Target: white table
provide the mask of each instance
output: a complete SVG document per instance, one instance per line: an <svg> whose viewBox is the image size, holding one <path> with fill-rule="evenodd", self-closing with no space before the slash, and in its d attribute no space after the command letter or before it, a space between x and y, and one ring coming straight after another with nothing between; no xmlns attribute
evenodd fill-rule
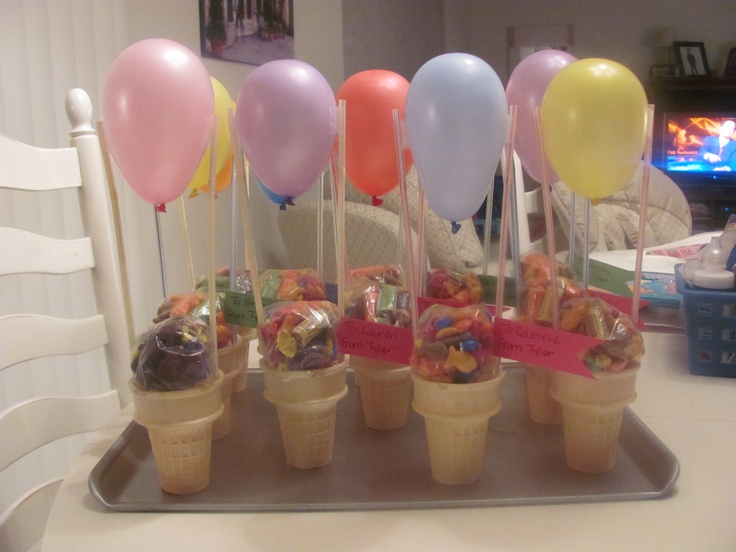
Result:
<svg viewBox="0 0 736 552"><path fill-rule="evenodd" d="M115 513L104 509L90 494L87 484L88 474L131 420L130 408L96 436L69 473L53 506L42 547L44 552L97 551L226 551L230 550L323 552L328 551L508 551L615 551L722 552L736 549L736 379L712 378L689 375L685 364L686 348L685 336L676 331L646 332L646 357L637 382L638 397L631 408L677 456L681 471L674 492L667 498L654 500L513 507L351 512L194 514L190 513Z"/></svg>

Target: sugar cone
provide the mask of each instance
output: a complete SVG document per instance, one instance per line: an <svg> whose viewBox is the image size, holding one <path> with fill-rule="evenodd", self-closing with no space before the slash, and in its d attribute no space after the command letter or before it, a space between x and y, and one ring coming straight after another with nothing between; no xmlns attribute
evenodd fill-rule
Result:
<svg viewBox="0 0 736 552"><path fill-rule="evenodd" d="M287 463L295 468L310 469L327 465L332 461L337 402L347 394L346 375L346 362L327 368L300 372L275 370L268 367L261 361L265 383L264 395L266 399L276 405L282 439Z"/></svg>
<svg viewBox="0 0 736 552"><path fill-rule="evenodd" d="M409 366L355 355L350 355L349 365L360 379L360 392L365 423L370 428L380 430L389 430L403 428L406 424L412 389L411 370Z"/></svg>
<svg viewBox="0 0 736 552"><path fill-rule="evenodd" d="M578 471L589 473L601 473L614 469L622 418L625 407L636 399L635 384L638 367L615 373L599 373L594 380L567 373L557 372L553 377L551 394L562 406L566 461L569 467Z"/></svg>
<svg viewBox="0 0 736 552"><path fill-rule="evenodd" d="M244 391L247 387L248 365L249 354L251 342L255 339L257 334L256 329L244 326L239 326L238 333L243 341L243 345L239 351L241 361L244 368L243 372L237 377L235 379L233 386L233 392L239 392Z"/></svg>
<svg viewBox="0 0 736 552"><path fill-rule="evenodd" d="M547 425L553 425L562 423L562 411L560 403L550 396L550 389L553 372L552 370L536 366L528 365L524 365L529 416L534 422Z"/></svg>
<svg viewBox="0 0 736 552"><path fill-rule="evenodd" d="M211 455L212 426L215 419L222 414L221 389L225 375L220 370L213 382L184 391L156 392L142 390L132 378L129 384L134 398L134 420L147 428L161 487L166 492L182 495L199 491L209 486Z"/></svg>
<svg viewBox="0 0 736 552"><path fill-rule="evenodd" d="M234 391L237 379L242 376L246 368L242 355L242 350L246 343L239 335L235 343L224 348L218 349L218 367L224 374L224 380L221 388L222 394L223 414L213 423L213 440L219 439L228 435L231 430L231 396Z"/></svg>
<svg viewBox="0 0 736 552"><path fill-rule="evenodd" d="M501 371L494 379L478 383L462 384L450 384L425 381L412 374L414 397L412 404L413 409L424 417L429 451L429 456L432 478L437 482L448 485L463 485L475 482L481 475L483 464L489 419L501 410L500 385L506 373Z"/></svg>

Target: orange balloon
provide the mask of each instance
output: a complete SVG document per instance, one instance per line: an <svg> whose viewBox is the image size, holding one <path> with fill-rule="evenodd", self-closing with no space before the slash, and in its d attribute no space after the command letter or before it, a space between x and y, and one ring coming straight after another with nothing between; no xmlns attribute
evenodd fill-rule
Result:
<svg viewBox="0 0 736 552"><path fill-rule="evenodd" d="M394 189L399 184L399 175L393 119L393 110L397 109L402 120L404 116L404 107L410 83L399 74L385 70L367 70L353 75L344 82L336 96L337 100L346 100L345 137L345 167L347 175L358 190L374 197L374 204L377 197ZM404 153L404 167L407 172L412 164L411 152L405 148Z"/></svg>

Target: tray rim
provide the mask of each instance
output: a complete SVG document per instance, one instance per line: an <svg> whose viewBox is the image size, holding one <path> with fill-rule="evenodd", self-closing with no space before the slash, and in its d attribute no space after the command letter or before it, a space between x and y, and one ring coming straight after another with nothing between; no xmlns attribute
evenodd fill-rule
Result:
<svg viewBox="0 0 736 552"><path fill-rule="evenodd" d="M106 469L110 467L133 439L146 430L134 421L130 422L92 469L88 477L88 487L91 494L102 506L111 511L123 513L218 513L274 513L397 510L413 510L455 508L486 508L510 506L520 506L650 500L666 498L672 494L680 473L680 464L675 455L643 421L630 408L625 407L622 427L634 432L652 445L650 451L657 453L666 460L666 468L661 481L654 490L611 492L596 494L570 494L562 496L552 496L444 499L434 501L414 500L389 500L365 502L300 502L287 505L280 503L256 503L250 502L215 504L184 501L176 502L154 502L110 501L101 489L101 479ZM519 365L504 366L506 370L522 369Z"/></svg>

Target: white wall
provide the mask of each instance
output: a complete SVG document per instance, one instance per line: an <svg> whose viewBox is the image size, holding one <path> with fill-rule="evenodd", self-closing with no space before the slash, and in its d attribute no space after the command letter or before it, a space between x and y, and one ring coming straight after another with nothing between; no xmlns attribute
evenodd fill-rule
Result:
<svg viewBox="0 0 736 552"><path fill-rule="evenodd" d="M677 40L704 42L709 63L715 68L717 75L722 75L729 49L736 46L736 5L733 0L699 0L695 2L679 0L444 0L445 46L448 51L462 51L474 54L486 60L505 82L508 74L506 59L506 28L510 26L537 25L573 25L575 33L574 55L579 58L604 57L624 64L643 80L647 78L649 66L654 62L654 49L659 31L664 28L673 29Z"/></svg>
<svg viewBox="0 0 736 552"><path fill-rule="evenodd" d="M382 69L393 71L410 80L419 68L428 60L444 52L443 35L443 0L424 0L420 2L403 0L343 0L343 41L345 78L363 70Z"/></svg>

